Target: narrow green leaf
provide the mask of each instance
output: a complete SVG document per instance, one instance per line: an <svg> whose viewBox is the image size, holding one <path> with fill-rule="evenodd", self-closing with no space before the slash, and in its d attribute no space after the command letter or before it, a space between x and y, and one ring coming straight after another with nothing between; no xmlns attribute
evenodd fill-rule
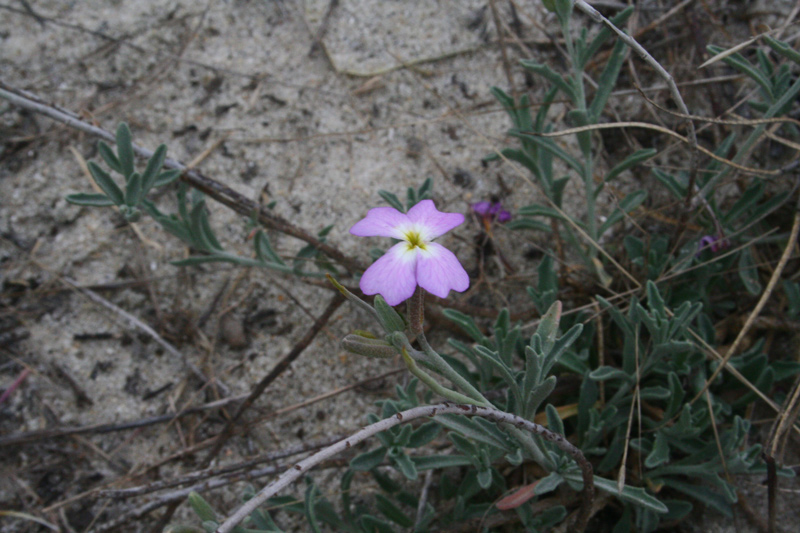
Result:
<svg viewBox="0 0 800 533"><path fill-rule="evenodd" d="M560 322L562 310L562 305L560 301L555 301L542 317L539 323L536 331L533 336L537 336L541 339L543 355L549 353L555 344ZM530 342L533 343L533 337Z"/></svg>
<svg viewBox="0 0 800 533"><path fill-rule="evenodd" d="M536 74L540 75L549 81L575 104L577 97L575 90L570 81L550 68L548 65L529 60L524 60L519 63L525 68Z"/></svg>
<svg viewBox="0 0 800 533"><path fill-rule="evenodd" d="M368 452L363 453L353 458L350 463L350 469L357 471L368 471L380 465L384 460L387 450L385 447L379 447Z"/></svg>
<svg viewBox="0 0 800 533"><path fill-rule="evenodd" d="M490 468L479 470L477 476L477 480L479 485L483 490L487 489L491 486L492 482L492 472Z"/></svg>
<svg viewBox="0 0 800 533"><path fill-rule="evenodd" d="M184 223L170 217L165 216L156 218L156 221L167 231L178 238L186 244L191 244L191 236L189 230Z"/></svg>
<svg viewBox="0 0 800 533"><path fill-rule="evenodd" d="M558 472L551 472L549 475L539 480L534 489L534 492L537 496L546 494L553 491L563 483L564 479Z"/></svg>
<svg viewBox="0 0 800 533"><path fill-rule="evenodd" d="M472 318L465 314L455 310L449 309L444 309L442 312L447 318L454 322L459 326L476 342L481 342L485 338L477 326Z"/></svg>
<svg viewBox="0 0 800 533"><path fill-rule="evenodd" d="M658 169L652 169L654 177L665 186L670 193L677 199L685 199L686 195L687 186L678 182L678 180L672 175Z"/></svg>
<svg viewBox="0 0 800 533"><path fill-rule="evenodd" d="M103 159L110 168L118 173L123 174L121 165L117 157L114 153L112 149L103 141L98 141L98 151Z"/></svg>
<svg viewBox="0 0 800 533"><path fill-rule="evenodd" d="M568 221L569 219L560 212L553 208L535 204L525 206L519 209L518 214L522 216L541 216L559 219L560 220Z"/></svg>
<svg viewBox="0 0 800 533"><path fill-rule="evenodd" d="M123 192L117 185L108 173L107 173L93 161L88 161L88 167L95 182L106 195L115 205L119 206L125 203Z"/></svg>
<svg viewBox="0 0 800 533"><path fill-rule="evenodd" d="M657 150L650 148L646 149L641 149L629 155L628 157L611 169L604 179L604 182L608 182L616 178L623 172L634 166L635 166L653 157L657 152Z"/></svg>
<svg viewBox="0 0 800 533"><path fill-rule="evenodd" d="M373 306L377 314L382 327L386 333L401 332L405 330L406 326L402 318L385 300L380 294L374 297Z"/></svg>
<svg viewBox="0 0 800 533"><path fill-rule="evenodd" d="M126 185L125 198L125 203L130 207L134 207L138 206L142 192L142 178L140 174L134 172L129 179Z"/></svg>
<svg viewBox="0 0 800 533"><path fill-rule="evenodd" d="M772 85L768 77L746 59L740 53L735 53L725 57L722 59L726 64L748 76L760 86L771 102L774 97L772 90ZM708 45L707 50L714 55L718 55L724 53L726 49L713 45Z"/></svg>
<svg viewBox="0 0 800 533"><path fill-rule="evenodd" d="M602 366L589 373L588 377L593 380L598 381L606 381L614 379L620 379L628 382L631 378L627 373L623 371L610 366Z"/></svg>
<svg viewBox="0 0 800 533"><path fill-rule="evenodd" d="M657 432L656 435L652 450L645 459L645 465L649 468L654 468L669 461L670 455L670 449L665 436L661 432Z"/></svg>
<svg viewBox="0 0 800 533"><path fill-rule="evenodd" d="M202 521L217 521L217 517L215 512L211 506L196 492L190 492L188 499L191 506L195 512Z"/></svg>
<svg viewBox="0 0 800 533"><path fill-rule="evenodd" d="M540 231L546 233L551 233L552 229L549 225L529 218L519 218L506 223L504 224L505 228L509 230L525 230Z"/></svg>
<svg viewBox="0 0 800 533"><path fill-rule="evenodd" d="M260 260L266 263L275 263L285 267L286 264L273 248L266 234L263 230L259 230L256 234L255 241L255 247L256 253Z"/></svg>
<svg viewBox="0 0 800 533"><path fill-rule="evenodd" d="M546 355L543 364L542 371L545 373L549 373L551 368L556 364L557 364L562 356L566 351L579 337L583 330L583 324L579 323L576 324L561 337L557 339L552 348Z"/></svg>
<svg viewBox="0 0 800 533"><path fill-rule="evenodd" d="M597 234L601 235L615 224L624 218L625 215L630 213L640 206L644 202L647 197L647 191L643 190L639 190L627 195L619 204L619 208L614 211L600 227Z"/></svg>
<svg viewBox="0 0 800 533"><path fill-rule="evenodd" d="M378 193L391 207L393 207L402 213L406 212L405 208L396 195L388 191L383 190L379 190Z"/></svg>
<svg viewBox="0 0 800 533"><path fill-rule="evenodd" d="M413 481L417 479L418 475L414 462L409 457L407 454L401 451L402 452L396 454L391 457L397 468L408 480Z"/></svg>
<svg viewBox="0 0 800 533"><path fill-rule="evenodd" d="M237 264L237 262L233 257L218 255L207 255L203 256L194 256L184 259L169 262L173 265L181 267L188 266L195 266L206 263L220 262Z"/></svg>
<svg viewBox="0 0 800 533"><path fill-rule="evenodd" d="M615 85L626 54L627 46L622 40L618 40L615 45L603 71L598 81L598 86L593 100L589 107L589 119L591 123L597 123L611 93Z"/></svg>
<svg viewBox="0 0 800 533"><path fill-rule="evenodd" d="M359 523L362 531L370 533L396 533L391 524L370 515L364 515L359 518Z"/></svg>
<svg viewBox="0 0 800 533"><path fill-rule="evenodd" d="M205 202L201 200L194 204L190 213L190 221L191 233L193 241L193 246L201 250L210 252L221 249L216 247L213 242L205 232L204 227L207 223L204 224L205 212Z"/></svg>
<svg viewBox="0 0 800 533"><path fill-rule="evenodd" d="M118 125L116 133L117 152L121 170L123 175L127 180L134 172L134 154L132 144L132 136L129 128L127 124L123 122Z"/></svg>
<svg viewBox="0 0 800 533"><path fill-rule="evenodd" d="M70 203L77 205L100 207L110 206L114 205L114 202L104 194L94 193L77 193L66 196L66 200Z"/></svg>
<svg viewBox="0 0 800 533"><path fill-rule="evenodd" d="M431 442L437 436L441 429L438 423L434 422L430 422L422 425L413 431L407 445L410 448L417 448L425 445Z"/></svg>
<svg viewBox="0 0 800 533"><path fill-rule="evenodd" d="M664 479L664 483L668 486L681 492L691 497L716 510L725 516L729 517L733 517L731 506L724 496L706 487L692 484L669 477Z"/></svg>
<svg viewBox="0 0 800 533"><path fill-rule="evenodd" d="M800 314L800 283L784 280L783 283L784 290L788 301L787 318L797 318Z"/></svg>
<svg viewBox="0 0 800 533"><path fill-rule="evenodd" d="M762 36L763 41L776 52L786 58L796 63L800 64L800 53L792 48L786 43L772 38L768 36Z"/></svg>
<svg viewBox="0 0 800 533"><path fill-rule="evenodd" d="M376 508L385 516L390 520L404 528L409 528L414 525L414 521L408 516L398 507L387 498L381 494L376 494Z"/></svg>
<svg viewBox="0 0 800 533"><path fill-rule="evenodd" d="M142 175L142 184L143 194L146 194L154 186L163 164L166 157L167 149L166 145L161 144L155 151L152 157L150 158Z"/></svg>
<svg viewBox="0 0 800 533"><path fill-rule="evenodd" d="M748 292L754 295L758 295L761 293L762 289L758 274L758 269L749 247L747 247L740 252L739 263L739 276Z"/></svg>
<svg viewBox="0 0 800 533"><path fill-rule="evenodd" d="M546 406L545 410L548 423L548 429L558 434L564 435L564 427L563 422L556 408L552 404L548 403Z"/></svg>
<svg viewBox="0 0 800 533"><path fill-rule="evenodd" d="M472 461L468 457L461 455L433 455L429 456L412 456L411 458L415 465L418 471L431 470L436 470L455 467L472 465Z"/></svg>
<svg viewBox="0 0 800 533"><path fill-rule="evenodd" d="M154 188L159 188L168 185L172 183L180 177L182 171L178 169L171 169L162 172L158 175L154 182L152 186Z"/></svg>
<svg viewBox="0 0 800 533"><path fill-rule="evenodd" d="M508 446L506 441L497 437L494 432L490 432L478 425L474 421L459 415L447 415L436 416L436 421L441 425L448 429L455 432L448 435L450 439L460 443L467 447L471 452L475 452L474 445L463 438L465 437L490 446L508 451L513 451ZM459 439L464 439L466 444L462 443Z"/></svg>
<svg viewBox="0 0 800 533"><path fill-rule="evenodd" d="M735 222L739 222L747 211L757 204L759 200L763 197L764 189L764 183L760 180L755 180L740 196L734 204L722 218L723 224L730 224Z"/></svg>
<svg viewBox="0 0 800 533"><path fill-rule="evenodd" d="M620 499L661 514L665 513L669 510L663 503L640 487L625 486L622 491L618 491L617 482L597 476L594 476L594 483L595 487L608 493ZM579 473L562 473L563 477L571 481L580 483L582 479Z"/></svg>
<svg viewBox="0 0 800 533"><path fill-rule="evenodd" d="M317 487L313 482L309 482L308 486L305 492L304 499L304 512L309 526L314 533L321 533L316 514L316 498L318 491Z"/></svg>
<svg viewBox="0 0 800 533"><path fill-rule="evenodd" d="M543 137L534 133L524 132L516 130L510 130L509 135L522 139L529 139L541 148L562 160L574 170L580 173L583 171L582 164L565 150L556 144L551 137Z"/></svg>
<svg viewBox="0 0 800 533"><path fill-rule="evenodd" d="M486 362L498 371L500 376L513 391L516 392L516 381L511 369L502 361L497 352L490 350L483 346L479 345L475 347L476 353Z"/></svg>

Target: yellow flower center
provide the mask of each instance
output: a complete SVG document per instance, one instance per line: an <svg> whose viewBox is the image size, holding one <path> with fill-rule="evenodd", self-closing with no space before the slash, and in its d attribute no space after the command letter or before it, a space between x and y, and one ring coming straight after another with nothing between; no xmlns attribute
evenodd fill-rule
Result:
<svg viewBox="0 0 800 533"><path fill-rule="evenodd" d="M410 251L417 247L423 250L426 250L425 242L423 241L419 232L414 230L410 230L404 233L404 238L408 244L407 251Z"/></svg>

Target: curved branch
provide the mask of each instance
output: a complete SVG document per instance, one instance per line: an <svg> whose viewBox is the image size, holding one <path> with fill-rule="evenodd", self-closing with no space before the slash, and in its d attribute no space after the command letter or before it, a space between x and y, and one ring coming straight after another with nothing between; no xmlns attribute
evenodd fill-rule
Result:
<svg viewBox="0 0 800 533"><path fill-rule="evenodd" d="M593 470L591 465L578 448L567 441L565 437L553 432L542 426L515 415L494 409L471 405L443 403L437 405L417 407L398 413L393 416L370 425L331 446L320 451L294 465L242 506L221 525L217 528L216 533L229 533L243 520L267 500L294 482L316 465L383 431L418 418L433 417L443 414L459 414L467 416L480 416L495 422L505 423L540 436L544 439L551 442L574 459L582 471L583 483L581 509L571 530L581 533L585 528L590 515L594 494Z"/></svg>

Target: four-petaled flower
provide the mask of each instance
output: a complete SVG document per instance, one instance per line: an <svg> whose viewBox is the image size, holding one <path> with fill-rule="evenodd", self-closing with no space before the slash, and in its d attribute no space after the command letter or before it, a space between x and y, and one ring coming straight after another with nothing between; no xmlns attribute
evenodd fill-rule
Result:
<svg viewBox="0 0 800 533"><path fill-rule="evenodd" d="M374 236L390 237L400 240L364 272L360 281L360 288L367 295L380 294L388 304L394 306L411 297L418 286L441 298L446 298L451 289L461 293L469 287L469 277L454 254L432 240L463 223L464 215L456 213L444 213L437 210L432 200L422 200L405 214L391 207L381 207L370 209L366 217L350 228L350 234L367 237Z"/></svg>

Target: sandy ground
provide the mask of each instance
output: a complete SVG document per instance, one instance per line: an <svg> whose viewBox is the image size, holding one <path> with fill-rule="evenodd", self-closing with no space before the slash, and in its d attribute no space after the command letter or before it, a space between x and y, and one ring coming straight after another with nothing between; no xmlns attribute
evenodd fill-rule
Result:
<svg viewBox="0 0 800 533"><path fill-rule="evenodd" d="M170 156L189 163L202 155L198 169L257 202L275 202L275 213L314 233L334 223L329 242L365 263L371 246L386 246L379 239L366 242L348 235L348 228L379 202L378 188L399 194L431 176L439 209L467 213L471 202L497 197L511 210L532 203L538 191L510 167L480 162L495 147L506 145L507 118L488 92L491 85L510 86L487 2L230 0L225 2L13 1L0 9L0 79L78 113L109 131L126 120L139 144L151 148L166 142ZM188 251L147 218L133 232L112 209L79 208L64 201L65 194L91 190L81 162L98 158L94 139L44 118L17 110L0 100L0 266L4 326L25 336L0 350L0 382L5 388L27 367L33 372L0 408L0 432L5 435L47 428L133 421L218 399L213 390L201 388L182 360L171 356L119 315L63 285L65 277L96 292L155 329L194 364L223 381L234 395L246 393L300 339L328 302L331 292L272 273L215 265L183 270L168 264ZM217 433L224 425L222 414L216 412L172 424L34 443L1 452L0 509L37 510L63 530L85 531L149 500L68 499L101 486L120 488L193 471L203 452L147 470L164 458ZM395 364L361 359L340 350L337 340L356 327L365 327L364 316L345 305L293 366L260 398L252 416L265 415L395 368ZM270 417L227 446L215 465L322 439L361 426L375 399L391 394L394 376L343 393L332 399ZM540 96L540 83L530 83L515 61L523 56L560 62L546 32L555 28L539 2L518 3L515 19L507 2L496 2L500 18L507 26L519 20L519 43L506 47L515 89ZM247 222L221 205L209 201L212 224L228 250L251 254ZM496 238L521 280L536 268L537 235L499 233ZM459 300L493 307L516 301L521 285L511 279L498 283L496 267L488 275L493 291L463 295ZM479 271L472 242L478 227L471 219L445 240L474 274ZM614 96L611 107L631 114L642 103L630 93ZM273 242L280 253L291 257L304 243L273 233ZM29 521L2 519L0 531L38 531ZM221 490L209 497L223 509L236 505L236 492ZM749 35L740 22L720 44L735 44L734 34ZM644 2L654 10L641 15L646 22L665 12L654 2ZM149 516L124 531L145 531L154 524ZM170 194L158 204L170 210ZM185 505L175 516L187 517ZM568 208L581 209L578 198Z"/></svg>

